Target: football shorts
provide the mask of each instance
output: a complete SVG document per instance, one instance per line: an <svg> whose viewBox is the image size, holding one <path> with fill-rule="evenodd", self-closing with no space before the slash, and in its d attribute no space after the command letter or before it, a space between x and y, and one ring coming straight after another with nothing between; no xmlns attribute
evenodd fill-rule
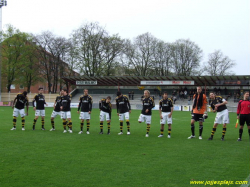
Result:
<svg viewBox="0 0 250 187"><path fill-rule="evenodd" d="M36 109L35 114L35 116L45 116L45 110L40 110Z"/></svg>
<svg viewBox="0 0 250 187"><path fill-rule="evenodd" d="M61 111L61 119L71 119L71 111Z"/></svg>
<svg viewBox="0 0 250 187"><path fill-rule="evenodd" d="M57 115L61 116L61 112L59 112L53 111L51 115L51 118L55 118Z"/></svg>
<svg viewBox="0 0 250 187"><path fill-rule="evenodd" d="M80 119L84 119L82 120L87 119L85 120L89 119L88 120L90 119L90 115L89 112L80 112L79 120Z"/></svg>
<svg viewBox="0 0 250 187"><path fill-rule="evenodd" d="M167 121L167 124L172 124L172 115L169 119L168 115L171 113L169 112L162 112L162 119L160 120L160 124L166 124Z"/></svg>
<svg viewBox="0 0 250 187"><path fill-rule="evenodd" d="M126 113L119 113L119 120L122 121L125 119L125 120L129 120L129 112L124 112Z"/></svg>
<svg viewBox="0 0 250 187"><path fill-rule="evenodd" d="M110 119L110 114L106 112L102 111L100 113L100 121L104 121L106 117L106 121L110 121L111 117Z"/></svg>
<svg viewBox="0 0 250 187"><path fill-rule="evenodd" d="M191 119L195 120L197 123L197 121L202 122L204 122L203 114L200 114L192 113L192 118Z"/></svg>
<svg viewBox="0 0 250 187"><path fill-rule="evenodd" d="M20 109L14 108L13 112L13 116L18 117L20 115L22 117L26 116L25 115L25 110L24 109Z"/></svg>
<svg viewBox="0 0 250 187"><path fill-rule="evenodd" d="M146 124L151 124L151 115L146 115L140 114L138 121L141 122L146 122Z"/></svg>
<svg viewBox="0 0 250 187"><path fill-rule="evenodd" d="M229 113L227 109L224 110L220 112L217 112L214 123L221 124L229 124L230 123L229 118Z"/></svg>

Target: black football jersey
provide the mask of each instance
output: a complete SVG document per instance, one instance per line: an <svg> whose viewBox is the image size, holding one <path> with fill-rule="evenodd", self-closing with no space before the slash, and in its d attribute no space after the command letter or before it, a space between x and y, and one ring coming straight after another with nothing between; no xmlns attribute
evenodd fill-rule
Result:
<svg viewBox="0 0 250 187"><path fill-rule="evenodd" d="M57 96L55 102L56 103L54 111L56 112L60 112L61 100L61 96Z"/></svg>
<svg viewBox="0 0 250 187"><path fill-rule="evenodd" d="M67 111L71 111L71 106L70 108L71 100L71 95L65 95L67 96L62 96L61 99L61 106L63 107L62 111L67 112Z"/></svg>
<svg viewBox="0 0 250 187"><path fill-rule="evenodd" d="M116 101L117 113L124 113L129 111L130 109L131 111L131 107L128 97L125 95L120 96L122 97L116 97Z"/></svg>
<svg viewBox="0 0 250 187"><path fill-rule="evenodd" d="M88 112L92 110L92 105L93 101L91 96L90 95L84 96L86 95L82 95L81 97L80 95L78 110L79 111L81 107L81 111L84 112Z"/></svg>
<svg viewBox="0 0 250 187"><path fill-rule="evenodd" d="M211 99L209 103L210 103L210 105L214 111L215 108L215 105L218 104L222 103L227 100L225 100L225 99L220 96L216 96L214 100ZM217 109L217 112L220 112L226 109L227 109L226 105L221 105L223 106L219 106Z"/></svg>
<svg viewBox="0 0 250 187"><path fill-rule="evenodd" d="M24 109L25 105L28 106L29 104L28 97L23 95L24 94L19 93L19 95L18 93L15 99L16 100L15 107L15 108L20 109Z"/></svg>
<svg viewBox="0 0 250 187"><path fill-rule="evenodd" d="M155 104L153 98L151 97L145 98L145 96L142 100L143 107L141 113L145 115L151 115L152 113L152 108L156 107L155 106ZM146 113L147 108L149 111Z"/></svg>
<svg viewBox="0 0 250 187"><path fill-rule="evenodd" d="M111 113L112 109L112 104L110 103L106 103L106 99L104 98L105 99L101 99L101 101L99 103L99 109L105 112L110 113Z"/></svg>
<svg viewBox="0 0 250 187"><path fill-rule="evenodd" d="M34 96L33 103L33 107L35 107L35 104L34 104L36 101L36 109L40 110L44 110L44 105L46 104L45 100L45 96L42 94L38 94Z"/></svg>
<svg viewBox="0 0 250 187"><path fill-rule="evenodd" d="M164 112L171 112L171 108L173 107L173 103L171 99L169 98L165 99L161 99L159 102L159 109L163 110L161 111Z"/></svg>

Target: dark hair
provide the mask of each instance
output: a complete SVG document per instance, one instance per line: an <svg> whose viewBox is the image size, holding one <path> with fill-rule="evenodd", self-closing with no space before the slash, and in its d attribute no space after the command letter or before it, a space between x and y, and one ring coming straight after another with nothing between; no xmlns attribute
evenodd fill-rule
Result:
<svg viewBox="0 0 250 187"><path fill-rule="evenodd" d="M43 90L43 88L41 87L39 87L38 90Z"/></svg>
<svg viewBox="0 0 250 187"><path fill-rule="evenodd" d="M119 90L117 93L117 96L120 96L121 94L121 92Z"/></svg>
<svg viewBox="0 0 250 187"><path fill-rule="evenodd" d="M249 93L249 91L245 91L243 95L246 95L244 94Z"/></svg>
<svg viewBox="0 0 250 187"><path fill-rule="evenodd" d="M27 91L23 91L23 95L26 96L27 96Z"/></svg>
<svg viewBox="0 0 250 187"><path fill-rule="evenodd" d="M65 88L61 90L66 91L64 92L68 93L68 90Z"/></svg>
<svg viewBox="0 0 250 187"><path fill-rule="evenodd" d="M164 96L164 94L168 95L169 94L165 91L163 94Z"/></svg>
<svg viewBox="0 0 250 187"><path fill-rule="evenodd" d="M110 99L111 101L111 97L109 96L108 95L106 99Z"/></svg>

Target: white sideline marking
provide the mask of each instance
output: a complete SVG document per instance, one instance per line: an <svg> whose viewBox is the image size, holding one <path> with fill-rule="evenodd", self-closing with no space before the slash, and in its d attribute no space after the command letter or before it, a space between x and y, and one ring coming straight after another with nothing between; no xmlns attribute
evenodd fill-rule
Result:
<svg viewBox="0 0 250 187"><path fill-rule="evenodd" d="M239 187L249 187L250 185L250 173L249 176L243 181L248 181L248 184L243 184Z"/></svg>

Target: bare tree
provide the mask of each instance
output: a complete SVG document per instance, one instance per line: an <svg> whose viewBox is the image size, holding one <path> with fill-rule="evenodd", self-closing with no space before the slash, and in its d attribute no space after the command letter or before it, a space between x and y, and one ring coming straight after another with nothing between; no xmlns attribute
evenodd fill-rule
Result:
<svg viewBox="0 0 250 187"><path fill-rule="evenodd" d="M208 62L205 63L203 70L205 73L211 76L216 76L231 75L234 73L229 70L232 68L236 65L228 56L224 56L222 52L220 50L216 50L216 51L210 54L209 53L209 57Z"/></svg>
<svg viewBox="0 0 250 187"><path fill-rule="evenodd" d="M117 35L109 36L108 32L97 23L86 23L78 29L72 32L72 38L73 44L76 48L78 56L78 67L81 73L88 76L100 76L111 75L113 69L115 65L116 58L122 50L123 44L122 46L123 40Z"/></svg>
<svg viewBox="0 0 250 187"><path fill-rule="evenodd" d="M53 93L57 92L58 85L59 83L61 88L63 82L59 79L67 66L62 60L63 59L65 54L69 47L68 41L64 38L55 36L54 34L49 31L45 31L47 32L44 32L39 35L35 36L35 42L38 44L37 49L39 57L42 74L43 74L48 83L48 91Z"/></svg>
<svg viewBox="0 0 250 187"><path fill-rule="evenodd" d="M145 76L152 75L154 71L155 64L154 63L154 53L156 50L157 40L154 36L149 33L145 33L136 37L133 43L129 40L125 41L124 56L123 63L127 63L127 66L131 68L132 69L134 69L135 75L140 76Z"/></svg>
<svg viewBox="0 0 250 187"><path fill-rule="evenodd" d="M174 74L182 76L189 76L194 74L199 68L201 59L202 59L202 50L200 49L198 45L197 45L193 42L189 40L180 39L173 43L172 49L173 65Z"/></svg>
<svg viewBox="0 0 250 187"><path fill-rule="evenodd" d="M172 67L172 64L173 62L171 54L172 47L170 43L166 43L162 41L158 41L156 45L155 52L153 53L154 57L155 71L155 75L166 76L167 76L173 73L171 71Z"/></svg>

